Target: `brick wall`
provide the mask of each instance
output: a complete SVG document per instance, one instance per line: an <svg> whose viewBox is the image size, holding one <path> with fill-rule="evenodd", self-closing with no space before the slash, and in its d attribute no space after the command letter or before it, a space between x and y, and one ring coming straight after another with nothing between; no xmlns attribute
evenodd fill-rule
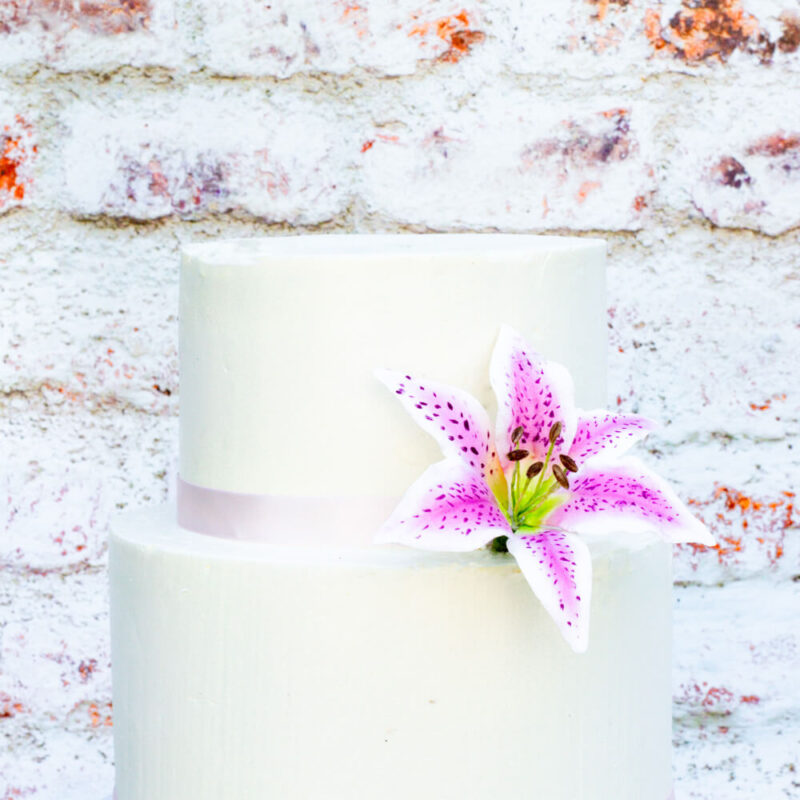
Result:
<svg viewBox="0 0 800 800"><path fill-rule="evenodd" d="M229 0L3 0L0 4L0 412L5 531L0 552L0 734L0 799L93 800L110 791L113 759L105 568L107 522L113 512L162 500L177 445L176 252L181 242L219 236L294 231L500 230L598 234L610 240L610 406L651 415L665 424L642 452L715 531L719 548L676 547L675 742L679 797L712 800L800 796L796 745L800 715L794 686L800 662L796 617L800 553L797 524L800 298L800 5L796 0L575 0L548 3L511 0L346 2Z"/></svg>

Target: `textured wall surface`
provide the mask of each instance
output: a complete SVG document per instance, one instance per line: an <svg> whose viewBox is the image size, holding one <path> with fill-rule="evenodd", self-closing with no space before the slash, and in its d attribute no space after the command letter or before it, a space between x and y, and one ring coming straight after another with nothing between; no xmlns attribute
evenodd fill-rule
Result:
<svg viewBox="0 0 800 800"><path fill-rule="evenodd" d="M641 451L716 532L718 548L675 548L675 767L678 798L756 800L800 796L800 630L800 540L795 496L800 452L800 2L794 0L466 0L463 5L433 0L229 0L0 0L0 477L4 507L0 558L0 800L100 800L111 791L113 762L106 586L106 529L111 513L163 499L177 448L177 249L181 243L217 236L312 231L539 231L601 235L610 241L610 406L651 415L664 424Z"/></svg>

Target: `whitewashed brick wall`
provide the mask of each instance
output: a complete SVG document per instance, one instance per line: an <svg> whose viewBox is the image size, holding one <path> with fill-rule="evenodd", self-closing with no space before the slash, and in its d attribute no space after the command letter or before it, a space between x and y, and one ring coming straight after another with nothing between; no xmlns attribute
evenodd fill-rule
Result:
<svg viewBox="0 0 800 800"><path fill-rule="evenodd" d="M676 547L675 757L678 798L757 800L799 796L800 540L795 505L800 459L800 2L796 0L486 0L291 0L0 0L0 478L6 505L0 564L0 800L99 800L110 792L113 762L105 567L107 522L113 512L163 499L177 444L177 250L182 242L212 237L302 231L534 231L603 235L610 243L610 406L646 414L664 423L641 454L669 478L719 537L719 548Z"/></svg>

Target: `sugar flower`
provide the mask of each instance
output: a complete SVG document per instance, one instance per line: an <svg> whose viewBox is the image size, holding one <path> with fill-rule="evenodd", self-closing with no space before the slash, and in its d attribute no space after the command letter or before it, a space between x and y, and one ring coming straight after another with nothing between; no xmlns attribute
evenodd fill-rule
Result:
<svg viewBox="0 0 800 800"><path fill-rule="evenodd" d="M513 329L502 328L490 364L490 378L499 406L494 432L486 411L476 399L462 390L405 374L380 369L376 374L396 395L417 422L437 440L446 458L428 468L410 488L376 536L377 541L398 543L428 550L469 551L491 545L496 549L506 549L516 560L526 580L573 649L579 653L587 648L591 589L591 557L583 536L592 534L657 532L668 541L714 544L713 538L664 482L633 457L621 457L629 447L646 436L654 424L640 416L575 409L571 376L563 366L542 359Z"/></svg>

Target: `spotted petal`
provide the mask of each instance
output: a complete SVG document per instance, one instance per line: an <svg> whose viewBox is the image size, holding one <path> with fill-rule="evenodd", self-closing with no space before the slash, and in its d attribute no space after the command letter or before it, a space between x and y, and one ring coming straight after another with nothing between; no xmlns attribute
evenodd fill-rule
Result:
<svg viewBox="0 0 800 800"><path fill-rule="evenodd" d="M495 537L512 533L507 519L496 502L489 487L479 471L459 459L452 458L434 464L411 486L392 515L375 536L378 543L392 542L429 550L458 551L471 551L484 546Z"/></svg>
<svg viewBox="0 0 800 800"><path fill-rule="evenodd" d="M573 382L566 368L558 364L546 361L528 346L517 332L503 325L493 353L490 368L491 383L498 400L498 410L496 431L501 463L507 467L505 454L513 449L512 432L520 425L525 432L518 446L529 451L536 459L544 459L549 446L548 435L553 424L559 420L563 425L562 432L556 444L559 451L567 452L575 434L576 424Z"/></svg>
<svg viewBox="0 0 800 800"><path fill-rule="evenodd" d="M579 464L601 454L605 458L614 455L621 455L656 427L654 422L637 415L614 414L601 410L587 412L579 412L576 432L568 454Z"/></svg>
<svg viewBox="0 0 800 800"><path fill-rule="evenodd" d="M498 497L505 497L505 479L499 462L491 426L487 412L480 403L467 392L439 383L417 379L408 374L386 370L375 370L377 378L396 394L403 405L419 425L433 436L439 444L445 457L456 457L483 476Z"/></svg>
<svg viewBox="0 0 800 800"><path fill-rule="evenodd" d="M560 631L575 652L584 652L588 644L592 565L588 547L577 536L552 530L545 530L538 533L508 537L507 545L509 552L514 555L525 578Z"/></svg>
<svg viewBox="0 0 800 800"><path fill-rule="evenodd" d="M545 524L584 534L602 534L618 532L641 533L654 530L671 542L695 542L710 545L716 544L708 530L687 508L668 485L635 458L626 458L607 463L595 460L583 467L571 481L570 499L546 518Z"/></svg>

